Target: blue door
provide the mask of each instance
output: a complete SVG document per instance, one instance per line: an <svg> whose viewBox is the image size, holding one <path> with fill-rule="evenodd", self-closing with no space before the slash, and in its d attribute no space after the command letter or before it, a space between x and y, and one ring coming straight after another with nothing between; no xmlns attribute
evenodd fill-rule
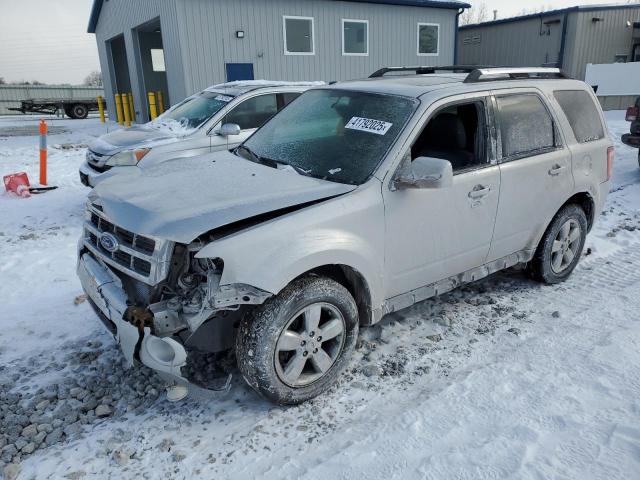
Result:
<svg viewBox="0 0 640 480"><path fill-rule="evenodd" d="M241 80L254 80L253 63L226 63L226 73L227 81L229 82Z"/></svg>

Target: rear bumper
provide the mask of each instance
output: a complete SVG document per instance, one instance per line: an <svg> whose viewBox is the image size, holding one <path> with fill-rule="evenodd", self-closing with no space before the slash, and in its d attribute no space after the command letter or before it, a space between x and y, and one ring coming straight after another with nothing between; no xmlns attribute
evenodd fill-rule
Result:
<svg viewBox="0 0 640 480"><path fill-rule="evenodd" d="M182 376L181 368L186 365L187 353L183 345L171 338L167 337L162 338L152 334L150 328L146 327L141 331L135 326L124 319L128 299L119 278L90 255L86 253L79 258L77 272L84 290L101 319L107 328L115 337L129 366L133 366L137 360L154 370L167 381L180 384L189 384L188 380Z"/></svg>

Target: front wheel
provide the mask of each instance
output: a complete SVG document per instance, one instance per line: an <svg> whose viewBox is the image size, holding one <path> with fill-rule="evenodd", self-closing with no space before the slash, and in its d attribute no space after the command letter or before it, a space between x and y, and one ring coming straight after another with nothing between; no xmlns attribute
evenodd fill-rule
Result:
<svg viewBox="0 0 640 480"><path fill-rule="evenodd" d="M533 278L544 283L553 284L561 282L568 278L578 263L585 243L588 225L584 210L578 205L572 204L564 207L559 211L542 238L534 256L529 266L529 270Z"/></svg>
<svg viewBox="0 0 640 480"><path fill-rule="evenodd" d="M330 278L310 276L294 281L279 294L258 307L241 321L236 340L236 354L239 368L245 379L255 390L268 399L280 404L298 404L319 395L333 385L348 363L355 346L358 333L358 313L355 301L347 289Z"/></svg>

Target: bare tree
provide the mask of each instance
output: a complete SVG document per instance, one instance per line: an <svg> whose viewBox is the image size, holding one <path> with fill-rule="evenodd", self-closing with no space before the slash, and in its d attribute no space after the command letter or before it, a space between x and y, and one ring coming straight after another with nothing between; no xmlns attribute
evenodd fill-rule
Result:
<svg viewBox="0 0 640 480"><path fill-rule="evenodd" d="M465 10L459 17L459 24L462 25L475 24L483 22L488 19L488 8L486 3L482 2L474 5L469 9Z"/></svg>
<svg viewBox="0 0 640 480"><path fill-rule="evenodd" d="M83 85L96 87L100 87L103 86L102 73L99 71L92 71L84 80Z"/></svg>
<svg viewBox="0 0 640 480"><path fill-rule="evenodd" d="M6 83L5 79L3 78L5 77L0 77L0 85L5 85Z"/></svg>

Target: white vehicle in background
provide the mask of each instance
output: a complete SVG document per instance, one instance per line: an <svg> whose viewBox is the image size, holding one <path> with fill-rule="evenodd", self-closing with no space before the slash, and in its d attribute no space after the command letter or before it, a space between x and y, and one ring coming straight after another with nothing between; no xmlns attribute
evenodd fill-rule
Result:
<svg viewBox="0 0 640 480"><path fill-rule="evenodd" d="M127 169L143 168L166 160L201 155L206 153L234 148L245 140L271 117L307 89L324 82L284 82L259 80L225 83L212 86L188 98L171 108L154 120L148 123L114 131L98 138L88 146L85 162L80 167L80 180L85 185L91 187L116 173L125 173Z"/></svg>

